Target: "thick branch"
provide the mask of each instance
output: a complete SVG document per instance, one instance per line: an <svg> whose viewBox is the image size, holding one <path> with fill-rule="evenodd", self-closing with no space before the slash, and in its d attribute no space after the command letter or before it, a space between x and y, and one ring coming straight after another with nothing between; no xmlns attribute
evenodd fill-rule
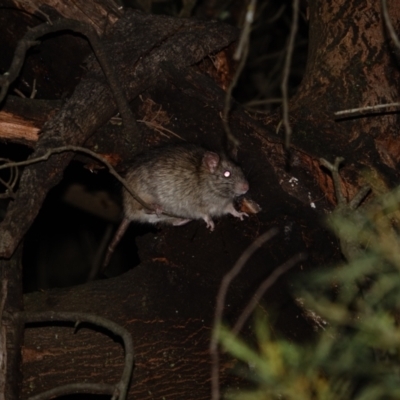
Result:
<svg viewBox="0 0 400 400"><path fill-rule="evenodd" d="M117 394L115 398L122 400L126 398L128 388L131 377L133 366L133 345L131 336L128 331L112 321L106 319L98 316L86 313L72 312L50 312L26 313L17 314L25 323L45 322L68 321L76 321L75 327L82 322L88 322L96 326L103 327L116 335L120 336L123 340L125 349L125 361L124 368L120 382L113 387L109 385L95 384L89 385L86 383L75 383L56 388L31 398L38 400L47 398L55 395L76 393L80 391L85 391L92 390L93 393Z"/></svg>
<svg viewBox="0 0 400 400"><path fill-rule="evenodd" d="M124 82L126 93L130 100L151 85L157 84L160 76L160 65L166 60L171 60L177 68L183 68L199 61L208 54L227 46L236 38L236 30L228 26L209 22L201 22L163 17L157 17L136 13L128 14L114 25L112 35L105 41L107 50L113 60L120 82ZM42 156L48 149L68 145L81 146L93 132L106 122L116 111L110 92L97 63L89 60L87 66L93 71L76 89L72 97L53 120L46 123L43 129L35 152L32 157ZM49 189L58 183L62 177L62 173L73 155L62 154L51 158L48 162L26 167L21 178L20 187L15 200L10 206L3 222L0 226L0 235L3 239L0 244L0 255L9 258L36 216ZM116 46L123 40L123 46Z"/></svg>
<svg viewBox="0 0 400 400"><path fill-rule="evenodd" d="M23 334L23 325L19 319L15 317L15 313L22 309L22 267L21 265L22 251L21 245L10 260L0 260L0 278L1 283L0 290L0 353L1 357L0 370L0 398L11 400L15 400L19 399L19 395L18 391L20 380L20 367L21 349Z"/></svg>

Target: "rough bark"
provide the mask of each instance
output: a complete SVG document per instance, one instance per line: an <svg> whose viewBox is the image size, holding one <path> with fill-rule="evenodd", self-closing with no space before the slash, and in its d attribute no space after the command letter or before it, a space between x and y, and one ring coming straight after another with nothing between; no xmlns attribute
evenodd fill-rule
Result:
<svg viewBox="0 0 400 400"><path fill-rule="evenodd" d="M0 351L1 356L0 371L0 398L6 400L18 400L20 395L21 373L20 367L23 326L19 320L15 317L17 311L21 311L23 306L22 297L22 265L21 261L22 255L22 246L20 246L13 256L11 260L0 260L0 275L1 279L0 294Z"/></svg>
<svg viewBox="0 0 400 400"><path fill-rule="evenodd" d="M95 28L98 34L101 35L121 17L122 13L117 2L106 0L97 0L93 2L88 2L84 0L75 1L67 4L59 0L32 0L28 1L20 0L11 0L7 2L9 7L12 7L33 15L42 20L53 20L61 17L65 18L72 19L86 23Z"/></svg>
<svg viewBox="0 0 400 400"><path fill-rule="evenodd" d="M27 310L76 310L95 313L118 321L132 332L137 356L131 391L132 398L209 398L209 367L207 350L215 296L220 280L248 244L271 226L281 227L282 235L257 253L230 292L227 320L234 320L251 294L262 280L291 254L307 249L310 258L295 269L297 273L340 258L338 246L320 224L324 214L335 202L330 176L319 167L319 156L332 160L336 156L344 156L348 161L344 169L345 187L351 196L361 184L360 169L365 166L375 171L379 179L387 186L396 184L399 149L396 138L397 114L384 113L353 119L335 119L333 112L342 109L395 101L400 76L377 1L345 0L336 1L316 0L310 2L310 44L306 74L296 96L290 101L290 119L293 129L292 167L287 171L286 159L281 143L283 135L277 135L274 130L281 118L280 111L257 121L235 105L229 125L242 143L238 157L250 180L252 197L264 210L243 223L228 217L218 222L214 233L209 233L199 221L180 228L165 228L137 239L142 264L124 276L79 287L29 295L24 299ZM201 68L209 62L206 56L229 45L235 39L235 31L217 24L150 16L133 13L117 23L105 41L118 69L137 119L149 122L146 129L146 145L162 143L156 128L162 125L187 140L218 148L223 132L220 115L224 105L224 91ZM78 372L83 379L116 381L123 358L121 348L102 335L83 329L75 335L66 327L44 328L26 329L24 354L24 395L31 394L74 380ZM100 135L90 136L113 115L116 109L96 62L92 59L87 65L91 72L82 81L59 114L45 124L35 155L47 148L65 144L80 144L89 138L94 143L102 141ZM3 254L9 256L28 228L48 190L58 182L71 157L64 154L45 164L25 169L18 198L0 228ZM265 299L265 304L278 315L275 327L296 340L307 340L311 333L287 294L285 285L277 285ZM394 25L399 26L400 9L392 4L391 15ZM230 364L224 363L222 385L234 384L226 371ZM67 135L55 137L62 124ZM26 211L20 215L22 203ZM172 136L164 141L178 140Z"/></svg>
<svg viewBox="0 0 400 400"><path fill-rule="evenodd" d="M397 137L397 127L399 114L390 109L385 112L364 114L356 117L335 117L334 112L348 109L394 102L398 101L398 89L400 82L399 64L394 51L394 45L388 35L382 15L380 2L351 0L335 2L317 1L310 2L309 11L310 18L309 51L305 76L296 94L290 101L290 118L293 129L293 143L296 149L302 150L297 155L303 167L313 174L321 188L334 204L333 187L326 180L317 161L320 156L333 161L336 156L343 156L346 161L342 173L346 183L346 190L351 198L363 182L360 172L364 169L371 170L383 187L396 185L398 164L400 155ZM389 2L390 14L394 26L398 26L400 18L400 8ZM266 118L267 123L273 122L270 118Z"/></svg>
<svg viewBox="0 0 400 400"><path fill-rule="evenodd" d="M134 339L136 364L130 396L146 399L168 397L179 398L210 398L210 369L208 348L216 294L222 278L249 244L261 233L273 225L285 230L271 244L267 244L252 259L239 279L230 290L225 315L230 322L235 320L255 289L270 272L290 256L307 248L312 250L308 262L297 266L295 270L299 272L322 262L328 252L331 258L339 257L338 249L329 247L326 242L329 236L321 227L314 211L283 191L253 131L268 133L244 112L237 109L232 115L232 128L243 144L238 158L246 171L250 171L251 195L263 207L263 211L243 222L230 217L218 221L215 232L210 233L202 222L194 222L179 228L164 228L136 239L136 244L140 250L141 265L119 278L105 280L76 288L27 295L25 303L27 310L77 310L95 313L121 323L131 331ZM108 338L86 331L73 336L70 328L33 329L26 330L24 361L24 393L36 393L67 382L70 377L55 367L60 361L59 345L53 339L57 336L72 353L62 355L61 365L71 366L68 370L80 371L78 375L91 381L96 381L100 357L105 353L112 362L101 374L110 384L117 380L121 371L122 356L120 347L113 345ZM173 67L163 69L168 80L157 89L149 90L139 103L146 104L149 98L156 103L153 110L174 116L180 125L171 129L192 141L205 142L210 146L217 148L223 131L219 114L223 106L224 92L213 84L209 78L190 69L178 75ZM296 340L306 340L312 335L311 328L301 319L295 317L298 311L288 299L285 283L274 287L265 301L278 317L275 327ZM231 374L232 362L225 360L221 367L223 388L236 386L237 382ZM157 132L149 133L148 141L159 140ZM34 390L27 387L34 381ZM267 192L260 182L268 185ZM46 382L40 377L46 373ZM165 93L170 95L165 103ZM98 349L95 355L91 349Z"/></svg>
<svg viewBox="0 0 400 400"><path fill-rule="evenodd" d="M39 137L39 133L44 123L54 116L61 106L61 102L53 101L24 99L13 96L6 99L0 112L0 128L1 132L0 137L5 140L15 143L23 144L29 147L34 147Z"/></svg>
<svg viewBox="0 0 400 400"><path fill-rule="evenodd" d="M240 255L243 248L253 240L253 223L262 223L254 221L243 226L232 218L219 222L215 233L211 234L202 226L189 224L181 229L167 228L160 231L156 237L151 233L137 239L138 248L145 249L140 253L141 265L121 276L71 288L32 293L25 297L25 311L64 311L79 310L109 318L127 328L132 334L135 352L135 364L129 398L152 399L172 398L177 399L210 399L210 355L208 351L216 295L221 279ZM105 335L82 327L75 335L71 326L64 325L53 327L31 327L25 330L25 339L23 353L23 397L29 396L76 379L112 384L118 381L122 370L123 352L120 345ZM280 236L264 246L249 262L243 274L237 279L229 290L225 315L226 321L235 321L256 286L287 257L279 243L283 240ZM308 338L312 333L300 318L293 326L297 311L288 305L285 284L281 281L269 292L266 302L276 306L276 316L285 314L285 318L277 318L277 328L289 333L293 339ZM224 357L221 366L221 384L223 388L236 387L240 381L231 370L235 363ZM303 246L296 233L291 245ZM309 239L318 242L316 229ZM271 247L276 250L271 254Z"/></svg>
<svg viewBox="0 0 400 400"><path fill-rule="evenodd" d="M173 62L178 69L194 64L209 54L228 46L236 38L236 30L213 22L199 22L162 17L146 16L139 13L128 13L115 25L111 35L104 42L109 58L113 61L116 73L124 84L128 100L132 99L155 83L160 75L164 62ZM87 62L90 73L82 81L55 118L45 124L42 130L39 141L31 157L41 156L47 149L67 145L82 145L97 129L108 121L116 112L116 106L108 85L105 81L96 61L92 59ZM10 257L37 214L48 191L61 180L64 169L74 155L65 153L51 157L48 162L29 166L23 172L17 197L8 209L6 217L0 226L0 234L3 239L0 245L0 254L4 257ZM134 138L127 138L129 144Z"/></svg>

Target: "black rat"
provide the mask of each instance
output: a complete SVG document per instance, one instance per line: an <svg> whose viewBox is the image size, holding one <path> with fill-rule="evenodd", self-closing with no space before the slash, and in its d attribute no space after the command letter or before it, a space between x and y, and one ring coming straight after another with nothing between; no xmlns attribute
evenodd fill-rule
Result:
<svg viewBox="0 0 400 400"><path fill-rule="evenodd" d="M203 219L211 231L214 229L213 217L218 217L226 214L230 214L242 220L246 213L237 211L234 207L234 199L248 191L249 185L241 169L224 155L209 151L199 146L189 144L187 145L174 145L152 149L137 157L126 173L125 179L137 195L153 209L147 209L135 200L125 188L123 192L123 199L124 217L108 250L103 266L107 265L114 249L131 221L135 221L154 224L161 223L175 225L182 225L194 219Z"/></svg>

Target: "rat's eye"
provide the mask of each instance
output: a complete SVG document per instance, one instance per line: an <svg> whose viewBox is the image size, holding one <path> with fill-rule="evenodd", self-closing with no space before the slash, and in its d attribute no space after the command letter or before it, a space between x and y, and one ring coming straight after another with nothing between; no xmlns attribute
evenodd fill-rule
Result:
<svg viewBox="0 0 400 400"><path fill-rule="evenodd" d="M227 171L224 171L223 175L225 176L223 177L229 178L231 176L231 172L229 170L225 170Z"/></svg>

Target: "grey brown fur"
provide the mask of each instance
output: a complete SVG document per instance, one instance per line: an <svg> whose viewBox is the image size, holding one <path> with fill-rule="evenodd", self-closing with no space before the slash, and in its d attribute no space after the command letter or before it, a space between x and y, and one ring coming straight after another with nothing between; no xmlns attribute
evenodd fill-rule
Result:
<svg viewBox="0 0 400 400"><path fill-rule="evenodd" d="M141 205L124 189L123 197L125 218L134 221L152 223L165 223L175 225L181 225L191 220L202 219L206 222L209 229L214 230L213 217L218 217L226 214L230 214L241 219L248 214L236 211L233 204L234 198L247 192L249 186L242 171L239 167L222 155L208 151L199 146L191 145L177 145L161 148L156 148L138 157L126 174L126 180L141 199L153 207L155 211L147 210ZM162 213L172 214L177 217L166 216Z"/></svg>
<svg viewBox="0 0 400 400"><path fill-rule="evenodd" d="M222 155L208 151L198 146L192 145L181 145L153 149L137 158L126 174L126 180L137 195L153 209L147 209L135 200L125 188L123 192L124 217L108 249L103 265L103 269L107 266L114 250L132 220L147 223L163 223L175 225L182 225L194 219L203 219L212 232L214 228L213 217L218 217L226 214L230 214L241 219L248 214L235 210L233 202L236 197L248 192L249 185L241 169ZM174 215L173 217L163 213Z"/></svg>

